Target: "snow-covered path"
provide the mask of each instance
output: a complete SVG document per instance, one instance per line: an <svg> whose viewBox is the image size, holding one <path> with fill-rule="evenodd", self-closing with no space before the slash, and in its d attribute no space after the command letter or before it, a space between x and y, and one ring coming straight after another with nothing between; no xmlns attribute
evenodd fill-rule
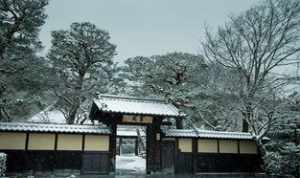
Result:
<svg viewBox="0 0 300 178"><path fill-rule="evenodd" d="M134 155L128 154L130 155L120 155L122 156L117 155L116 160L116 172L119 174L145 174L146 167L146 163L145 159L142 158Z"/></svg>

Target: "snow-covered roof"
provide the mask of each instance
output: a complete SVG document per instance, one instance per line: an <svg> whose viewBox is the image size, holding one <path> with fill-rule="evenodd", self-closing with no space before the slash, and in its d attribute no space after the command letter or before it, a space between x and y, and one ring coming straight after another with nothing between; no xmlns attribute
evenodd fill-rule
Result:
<svg viewBox="0 0 300 178"><path fill-rule="evenodd" d="M184 114L180 112L179 111L174 105L165 102L165 101L157 99L148 99L142 98L128 97L109 95L100 95L99 99L94 99L94 103L96 104L99 110L106 112L120 113L129 114L134 114L153 115L166 116L175 117L184 116Z"/></svg>
<svg viewBox="0 0 300 178"><path fill-rule="evenodd" d="M249 134L251 133L239 132L230 132L218 131L214 131L195 129L169 129L163 131L166 137L186 137L205 138L211 138L230 139L245 139L249 140L250 139L254 139L254 135Z"/></svg>
<svg viewBox="0 0 300 178"><path fill-rule="evenodd" d="M195 130L178 129L164 129L163 132L166 135L164 136L171 137L198 137L198 135L195 131Z"/></svg>
<svg viewBox="0 0 300 178"><path fill-rule="evenodd" d="M0 131L12 131L33 132L45 132L66 133L76 133L97 134L109 134L111 133L110 128L97 125L78 125L58 124L53 124L35 123L31 123L11 122L0 122Z"/></svg>

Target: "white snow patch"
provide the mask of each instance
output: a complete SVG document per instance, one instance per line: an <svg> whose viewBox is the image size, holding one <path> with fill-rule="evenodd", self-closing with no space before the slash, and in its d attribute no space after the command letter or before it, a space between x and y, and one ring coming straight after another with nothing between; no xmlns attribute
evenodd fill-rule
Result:
<svg viewBox="0 0 300 178"><path fill-rule="evenodd" d="M44 111L40 111L42 112L36 114L32 117L27 120L30 122L34 122L51 123L66 123L66 121L64 116L61 111L55 110L50 111L46 109Z"/></svg>
<svg viewBox="0 0 300 178"><path fill-rule="evenodd" d="M144 158L130 154L126 154L128 155L117 155L116 158L116 167L117 171L121 172L125 172L134 173L144 174L146 170L146 161Z"/></svg>
<svg viewBox="0 0 300 178"><path fill-rule="evenodd" d="M58 110L51 110L48 108L46 108L46 109L36 114L32 117L27 120L30 122L48 123L53 123L66 124L66 120L62 112ZM87 120L83 123L86 124L91 124L93 123L89 120Z"/></svg>

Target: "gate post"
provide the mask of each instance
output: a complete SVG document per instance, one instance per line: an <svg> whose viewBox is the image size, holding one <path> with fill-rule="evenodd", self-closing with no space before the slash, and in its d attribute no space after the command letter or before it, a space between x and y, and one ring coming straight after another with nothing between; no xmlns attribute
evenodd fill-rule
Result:
<svg viewBox="0 0 300 178"><path fill-rule="evenodd" d="M117 130L117 126L116 122L114 122L110 124L111 132L109 145L110 155L110 164L111 162L110 170L111 172L115 172L116 160L116 144Z"/></svg>
<svg viewBox="0 0 300 178"><path fill-rule="evenodd" d="M160 132L160 130L161 118L155 118L152 124L147 126L147 130L146 137L147 141L146 142L146 150L147 154L146 163L147 174L149 174L152 172L160 171L161 167L161 161L160 163L161 158L160 151L160 137L158 141L157 134L161 133Z"/></svg>

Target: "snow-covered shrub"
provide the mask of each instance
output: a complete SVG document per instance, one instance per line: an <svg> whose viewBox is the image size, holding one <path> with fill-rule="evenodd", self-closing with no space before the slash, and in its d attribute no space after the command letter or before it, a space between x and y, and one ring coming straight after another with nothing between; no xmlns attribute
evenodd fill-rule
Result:
<svg viewBox="0 0 300 178"><path fill-rule="evenodd" d="M6 166L6 161L7 157L6 154L2 153L0 153L0 176L5 176Z"/></svg>
<svg viewBox="0 0 300 178"><path fill-rule="evenodd" d="M290 174L294 176L295 177L300 177L300 145L296 144L292 142L289 142L285 144L281 152L283 158L282 161L282 167L284 167L283 172L285 174Z"/></svg>
<svg viewBox="0 0 300 178"><path fill-rule="evenodd" d="M282 158L280 154L278 153L280 152L268 152L268 150L263 158L264 159L266 172L273 175L279 175L283 173L281 171L282 167L281 169L281 164L280 162Z"/></svg>
<svg viewBox="0 0 300 178"><path fill-rule="evenodd" d="M300 178L300 121L299 117L291 117L289 118L285 118L280 122L276 125L276 128L272 129L269 135L271 139L269 142L264 145L266 153L264 156L264 162L265 168L267 173L274 175L287 175L292 176L296 178Z"/></svg>

